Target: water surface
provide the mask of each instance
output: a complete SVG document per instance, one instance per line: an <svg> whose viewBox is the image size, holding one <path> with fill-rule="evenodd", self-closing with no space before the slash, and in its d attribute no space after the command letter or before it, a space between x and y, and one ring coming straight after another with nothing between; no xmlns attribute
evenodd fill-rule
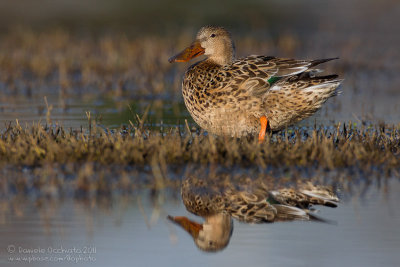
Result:
<svg viewBox="0 0 400 267"><path fill-rule="evenodd" d="M33 261L28 266L70 266L72 260L81 257L80 264L99 266L153 266L157 265L192 266L241 266L247 264L253 266L331 266L397 266L400 262L398 251L400 240L398 229L400 222L400 214L397 208L400 186L398 180L393 179L385 186L370 185L365 192L358 186L351 195L347 193L337 209L321 207L318 216L336 221L336 224L298 221L256 225L234 222L234 230L229 245L223 250L217 253L207 253L199 250L189 235L166 219L166 215L185 215L200 222L200 218L189 214L175 194L168 190L155 197L150 197L148 190L141 191L134 196L118 198L111 202L105 201L90 201L66 199L59 201L45 201L41 208L31 202L20 202L16 201L2 202L1 223L1 266L21 266L21 263L9 262L13 258L35 256L61 256L66 258L56 263L47 261ZM28 249L45 249L46 253L27 253ZM10 253L6 250L15 247L17 252ZM79 253L79 249L86 252Z"/></svg>

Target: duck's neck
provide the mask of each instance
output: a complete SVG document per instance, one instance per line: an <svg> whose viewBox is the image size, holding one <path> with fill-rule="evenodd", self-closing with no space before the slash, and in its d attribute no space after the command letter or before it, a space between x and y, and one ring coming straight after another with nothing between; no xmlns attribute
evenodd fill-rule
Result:
<svg viewBox="0 0 400 267"><path fill-rule="evenodd" d="M235 52L234 45L231 43L226 43L226 44L218 49L218 53L216 53L209 55L207 60L211 62L222 66L225 65L232 64L235 59Z"/></svg>
<svg viewBox="0 0 400 267"><path fill-rule="evenodd" d="M233 56L228 58L223 56L215 56L213 57L209 57L208 60L209 62L222 66L230 64L232 64L234 60Z"/></svg>
<svg viewBox="0 0 400 267"><path fill-rule="evenodd" d="M205 221L203 225L203 231L210 233L221 238L227 238L229 239L232 234L233 227L233 223L232 218L229 214L223 213L217 213L219 214L212 215L205 218Z"/></svg>

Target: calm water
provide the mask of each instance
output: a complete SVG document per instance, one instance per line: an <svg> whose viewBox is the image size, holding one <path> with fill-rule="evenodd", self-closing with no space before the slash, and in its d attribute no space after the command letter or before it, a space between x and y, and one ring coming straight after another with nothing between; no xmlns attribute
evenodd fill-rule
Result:
<svg viewBox="0 0 400 267"><path fill-rule="evenodd" d="M91 119L96 121L97 125L109 128L115 128L124 125L129 125L131 121L136 123L138 114L141 118L147 111L146 122L147 125L158 126L173 127L184 123L184 119L192 120L184 105L182 100L172 100L154 97L148 98L118 99L99 97L88 95L83 97L79 96L73 96L62 100L57 94L37 94L36 96L27 98L25 95L19 95L8 97L0 102L0 129L5 127L6 124L11 122L15 124L17 119L21 125L31 125L32 123L51 124L60 124L67 128L71 127L73 128L88 127L88 120L87 113L90 112Z"/></svg>
<svg viewBox="0 0 400 267"><path fill-rule="evenodd" d="M247 265L253 266L400 266L400 257L398 250L400 243L400 235L398 229L400 222L400 213L398 209L400 181L392 179L386 187L369 186L368 190L361 195L355 192L345 197L336 209L321 207L319 216L337 222L333 224L299 221L256 225L234 222L234 230L229 245L222 251L215 253L202 252L195 245L191 237L180 228L166 220L167 215L185 215L200 222L200 217L192 216L186 211L179 198L172 198L170 193L166 192L155 198L149 198L148 192L143 191L134 197L115 201L111 204L99 201L93 203L68 199L57 203L47 202L41 209L29 202L8 202L15 204L6 205L3 201L0 220L1 224L0 258L1 266L68 266L73 265L112 266L157 266L161 265L186 266L240 266ZM10 262L19 258L28 260L30 256L31 264ZM57 263L41 258L46 256L61 258ZM74 259L80 262L74 264Z"/></svg>

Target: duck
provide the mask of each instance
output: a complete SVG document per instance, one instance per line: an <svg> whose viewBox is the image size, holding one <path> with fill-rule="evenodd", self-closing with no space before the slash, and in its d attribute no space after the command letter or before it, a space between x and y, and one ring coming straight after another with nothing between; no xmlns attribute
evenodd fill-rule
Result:
<svg viewBox="0 0 400 267"><path fill-rule="evenodd" d="M301 183L295 187L287 187L269 188L268 183L261 180L254 180L248 177L244 177L234 180L227 175L221 175L211 179L192 176L184 179L181 185L181 195L184 206L191 213L204 218L204 222L200 223L183 216L174 216L168 215L168 219L181 227L191 235L198 248L207 252L215 252L223 249L228 245L233 232L233 219L246 223L253 224L281 222L298 220L309 221L330 222L315 215L313 205L322 205L334 208L338 205L339 199L331 186L314 185L310 182Z"/></svg>
<svg viewBox="0 0 400 267"><path fill-rule="evenodd" d="M217 26L205 26L199 30L193 43L182 51L169 59L169 63L180 62L187 62L196 57L204 55L205 59L199 61L189 67L184 75L182 85L182 93L185 105L196 123L208 132L220 136L227 136L239 138L246 136L257 136L260 142L264 141L267 130L273 132L278 131L296 123L310 116L320 109L329 98L338 94L337 88L342 82L336 74L317 76L322 71L313 67L338 58L331 58L312 60L300 60L258 55L252 55L239 59L235 58L235 49L230 32L223 27Z"/></svg>

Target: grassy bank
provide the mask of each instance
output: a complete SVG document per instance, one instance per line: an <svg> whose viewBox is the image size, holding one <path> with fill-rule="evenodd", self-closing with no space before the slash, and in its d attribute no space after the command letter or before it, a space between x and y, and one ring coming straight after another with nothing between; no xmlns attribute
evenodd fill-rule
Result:
<svg viewBox="0 0 400 267"><path fill-rule="evenodd" d="M400 168L400 131L398 127L384 125L373 127L338 126L329 130L318 129L302 130L292 130L270 135L262 145L255 139L242 139L222 138L206 135L199 131L188 134L189 128L183 131L177 128L167 129L160 131L147 129L140 125L133 124L129 127L118 129L112 132L94 126L86 130L75 130L58 127L49 128L41 125L23 127L19 125L8 126L0 135L0 164L7 164L29 166L37 166L50 163L95 162L105 165L117 164L141 166L157 162L161 164L187 164L192 163L211 164L219 164L227 167L236 165L265 167L270 166L310 166L317 165L321 167L330 169L351 167L368 168L372 166L378 166L387 169Z"/></svg>

